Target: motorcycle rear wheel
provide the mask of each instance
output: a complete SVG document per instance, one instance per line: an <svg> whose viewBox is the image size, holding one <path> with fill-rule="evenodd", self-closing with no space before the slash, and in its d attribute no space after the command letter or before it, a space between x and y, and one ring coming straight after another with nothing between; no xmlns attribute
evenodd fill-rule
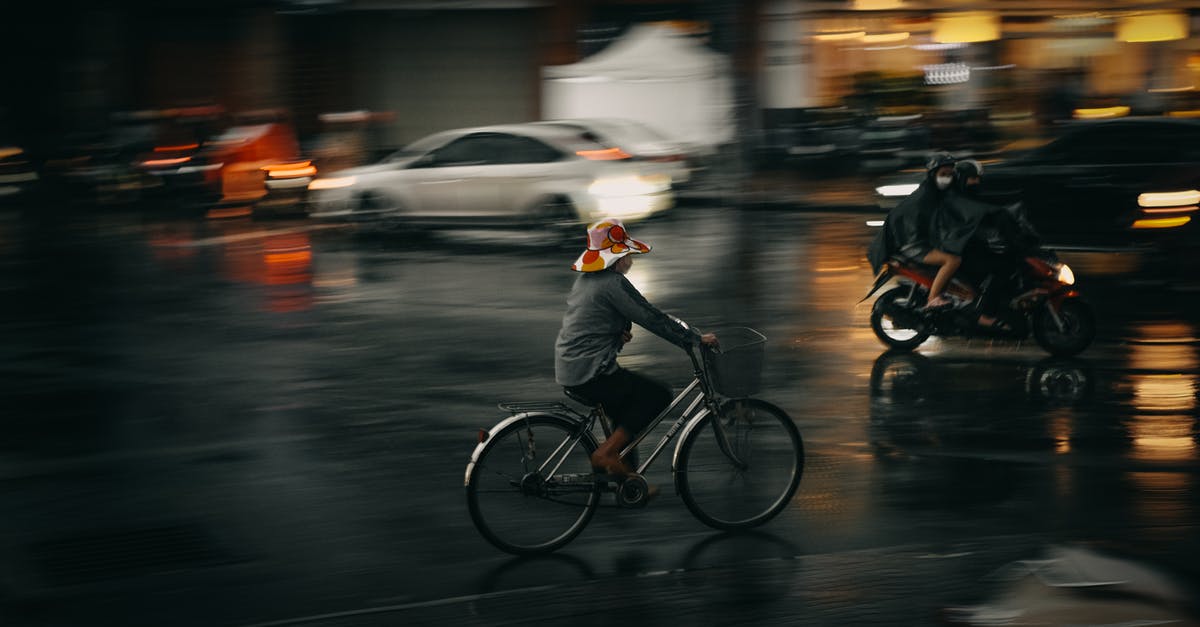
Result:
<svg viewBox="0 0 1200 627"><path fill-rule="evenodd" d="M1076 355L1088 347L1095 337L1096 325L1094 314L1090 305L1079 298L1069 298L1061 303L1058 314L1063 323L1063 328L1059 329L1048 307L1041 308L1033 315L1033 333L1036 340L1041 347L1054 356L1065 357Z"/></svg>
<svg viewBox="0 0 1200 627"><path fill-rule="evenodd" d="M875 334L885 345L897 350L912 350L924 342L929 338L929 334L907 326L896 321L891 313L897 309L909 309L915 312L920 303L908 304L909 287L896 287L882 294L873 305L870 318L871 326ZM922 292L918 292L914 297L923 299Z"/></svg>

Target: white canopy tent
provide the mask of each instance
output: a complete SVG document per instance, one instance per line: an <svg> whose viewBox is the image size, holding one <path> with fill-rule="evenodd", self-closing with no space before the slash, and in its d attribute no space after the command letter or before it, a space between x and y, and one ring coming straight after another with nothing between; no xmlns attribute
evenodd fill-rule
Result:
<svg viewBox="0 0 1200 627"><path fill-rule="evenodd" d="M672 139L702 148L712 148L731 141L734 132L733 97L729 63L726 58L668 26L636 25L623 37L599 52L575 64L543 67L543 119L614 117L637 120L659 130Z"/></svg>

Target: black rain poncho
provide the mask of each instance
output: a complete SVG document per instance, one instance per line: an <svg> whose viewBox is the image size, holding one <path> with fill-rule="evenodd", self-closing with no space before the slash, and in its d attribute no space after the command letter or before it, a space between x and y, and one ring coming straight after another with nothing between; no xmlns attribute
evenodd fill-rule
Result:
<svg viewBox="0 0 1200 627"><path fill-rule="evenodd" d="M910 251L920 251L921 256L931 248L935 247L935 238L930 238L930 229L935 214L942 203L945 193L937 188L933 173L930 172L916 189L888 213L883 227L869 246L867 252L867 258L874 272L878 272L888 258L906 249Z"/></svg>

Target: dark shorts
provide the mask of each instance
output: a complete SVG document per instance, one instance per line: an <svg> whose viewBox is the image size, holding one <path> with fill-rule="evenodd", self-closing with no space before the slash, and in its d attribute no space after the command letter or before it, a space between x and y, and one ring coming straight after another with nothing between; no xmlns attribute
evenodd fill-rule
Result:
<svg viewBox="0 0 1200 627"><path fill-rule="evenodd" d="M601 404L615 427L624 427L633 437L641 432L673 399L671 388L653 379L619 367L614 373L606 375L598 375L584 384L566 387L570 391Z"/></svg>

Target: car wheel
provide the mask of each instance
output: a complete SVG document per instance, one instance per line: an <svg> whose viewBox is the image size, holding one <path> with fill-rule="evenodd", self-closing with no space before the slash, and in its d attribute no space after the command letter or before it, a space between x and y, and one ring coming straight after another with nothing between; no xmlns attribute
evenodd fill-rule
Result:
<svg viewBox="0 0 1200 627"><path fill-rule="evenodd" d="M584 226L572 203L568 199L557 197L546 201L537 210L535 218L536 226L541 234L539 240L549 246L572 247L586 237Z"/></svg>
<svg viewBox="0 0 1200 627"><path fill-rule="evenodd" d="M398 203L384 194L376 191L364 191L358 197L351 219L355 221L375 221L394 216L398 213L399 209Z"/></svg>

